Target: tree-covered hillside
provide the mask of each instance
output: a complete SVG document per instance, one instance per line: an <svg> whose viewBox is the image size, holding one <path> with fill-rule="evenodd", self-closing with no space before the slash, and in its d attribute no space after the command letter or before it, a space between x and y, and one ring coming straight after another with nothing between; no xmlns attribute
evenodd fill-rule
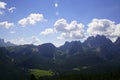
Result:
<svg viewBox="0 0 120 80"><path fill-rule="evenodd" d="M0 80L29 80L31 77L31 80L78 80L119 80L120 78L120 44L120 40L119 38L113 43L107 38L104 36L99 36L99 35L95 37L90 37L82 43L79 41L66 42L65 44L60 47L56 47L52 44L50 43L43 44L38 46L30 45L9 46L7 47L0 47ZM53 74L50 73L52 72ZM50 75L45 75L48 74ZM36 77L37 74L37 79Z"/></svg>

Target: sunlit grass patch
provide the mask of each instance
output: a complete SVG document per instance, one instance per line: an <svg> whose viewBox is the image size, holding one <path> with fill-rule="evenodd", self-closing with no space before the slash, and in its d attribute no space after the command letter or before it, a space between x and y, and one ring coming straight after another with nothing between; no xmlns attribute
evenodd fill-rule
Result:
<svg viewBox="0 0 120 80"><path fill-rule="evenodd" d="M53 76L54 74L52 71L48 70L35 69L30 69L30 73L34 75L35 75L36 78L47 76Z"/></svg>

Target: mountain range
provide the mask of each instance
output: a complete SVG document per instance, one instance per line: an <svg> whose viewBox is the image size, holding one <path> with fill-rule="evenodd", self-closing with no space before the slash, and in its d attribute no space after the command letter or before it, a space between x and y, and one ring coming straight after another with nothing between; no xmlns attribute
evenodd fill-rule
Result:
<svg viewBox="0 0 120 80"><path fill-rule="evenodd" d="M1 70L3 66L5 68L8 70L12 70L13 68L13 74L19 75L21 73L14 72L14 70L20 72L18 71L22 72L27 71L25 72L29 74L29 71L26 70L30 69L34 69L51 70L53 71L55 75L68 75L75 74L88 73L86 74L106 73L117 72L117 74L120 70L120 37L113 43L112 41L104 36L97 35L96 37L93 36L89 37L82 43L79 41L65 42L65 44L59 47L55 47L52 43L46 43L38 46L30 45L9 46L8 45L4 47L0 47L0 63L0 68ZM4 41L0 39L0 43L4 43ZM0 80L4 80L2 76L0 76ZM23 76L27 74L22 73L24 74ZM7 76L8 78L8 75L4 75ZM2 74L1 72L0 74ZM6 65L7 64L9 65ZM10 67L7 67L8 66ZM7 74L7 71L6 72Z"/></svg>

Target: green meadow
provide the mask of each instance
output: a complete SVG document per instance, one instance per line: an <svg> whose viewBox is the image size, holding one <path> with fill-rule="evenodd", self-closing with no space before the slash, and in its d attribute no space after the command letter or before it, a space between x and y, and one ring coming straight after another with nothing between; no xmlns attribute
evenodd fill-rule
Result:
<svg viewBox="0 0 120 80"><path fill-rule="evenodd" d="M40 77L49 76L53 76L54 74L52 71L48 70L35 69L30 69L30 73L34 75L37 79Z"/></svg>

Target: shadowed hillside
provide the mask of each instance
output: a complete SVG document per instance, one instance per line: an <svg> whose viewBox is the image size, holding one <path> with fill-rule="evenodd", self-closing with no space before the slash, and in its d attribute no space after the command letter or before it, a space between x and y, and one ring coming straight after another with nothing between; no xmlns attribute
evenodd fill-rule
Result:
<svg viewBox="0 0 120 80"><path fill-rule="evenodd" d="M114 44L109 39L104 36L101 36L99 35L95 37L90 37L82 43L79 41L66 42L65 44L57 48L51 43L46 43L38 46L30 45L11 46L7 47L1 47L0 50L0 69L1 73L0 79L3 80L8 80L13 79L13 80L17 79L18 80L19 78L24 80L25 78L30 79L28 78L32 78L32 80L74 80L72 79L79 80L106 80L104 79L111 80L118 80L120 79L119 75L120 75L120 51L120 42L119 37Z"/></svg>

